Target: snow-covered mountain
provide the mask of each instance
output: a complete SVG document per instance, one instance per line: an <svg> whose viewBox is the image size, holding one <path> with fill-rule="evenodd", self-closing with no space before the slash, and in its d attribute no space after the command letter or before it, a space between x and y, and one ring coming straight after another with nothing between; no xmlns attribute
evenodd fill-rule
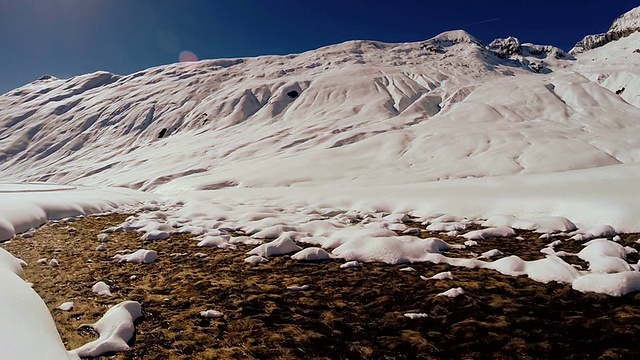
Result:
<svg viewBox="0 0 640 360"><path fill-rule="evenodd" d="M499 39L486 46L464 31L446 32L420 43L391 44L372 41L351 41L296 55L202 61L157 67L126 76L100 72L62 80L47 76L0 97L0 170L4 181L40 181L98 186L118 186L162 192L232 188L332 187L341 189L396 185L432 184L438 180L555 173L584 169L632 166L640 161L640 130L639 33L634 32L638 8L619 18L611 29L628 35L572 57L556 47L521 43L515 38Z"/></svg>
<svg viewBox="0 0 640 360"><path fill-rule="evenodd" d="M630 11L622 15L615 20L608 31L605 33L592 35L588 35L578 42L570 52L570 53L575 54L599 47L628 36L640 30L640 8L635 8Z"/></svg>

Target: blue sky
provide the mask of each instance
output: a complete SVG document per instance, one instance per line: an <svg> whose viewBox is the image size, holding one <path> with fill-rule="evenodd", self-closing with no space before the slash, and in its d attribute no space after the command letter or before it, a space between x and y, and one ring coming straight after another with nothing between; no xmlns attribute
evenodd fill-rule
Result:
<svg viewBox="0 0 640 360"><path fill-rule="evenodd" d="M605 31L616 17L638 5L640 1L612 0L593 1L587 0L486 1L428 0L401 1L349 0L130 0L0 0L0 94L48 74L63 78L99 70L127 74L150 67L178 61L181 51L192 51L199 59L296 53L348 40L365 39L392 42L421 41L446 30L463 28L487 44L496 37L517 36L521 41L555 45L567 50L585 35Z"/></svg>

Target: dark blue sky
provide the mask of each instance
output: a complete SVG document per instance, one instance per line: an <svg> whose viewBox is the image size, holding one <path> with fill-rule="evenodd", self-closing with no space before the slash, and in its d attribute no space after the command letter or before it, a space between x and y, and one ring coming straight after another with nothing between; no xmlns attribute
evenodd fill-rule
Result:
<svg viewBox="0 0 640 360"><path fill-rule="evenodd" d="M407 1L345 0L116 0L0 0L0 94L30 82L45 74L64 77L100 70L126 74L154 66L178 61L180 51L193 51L200 59L296 53L353 39L365 39L392 42L421 41L446 30L463 28L487 44L496 37L517 36L521 41L555 45L567 50L585 35L605 31L616 17L638 5L640 1L614 0L591 1L587 0L484 1L476 0Z"/></svg>

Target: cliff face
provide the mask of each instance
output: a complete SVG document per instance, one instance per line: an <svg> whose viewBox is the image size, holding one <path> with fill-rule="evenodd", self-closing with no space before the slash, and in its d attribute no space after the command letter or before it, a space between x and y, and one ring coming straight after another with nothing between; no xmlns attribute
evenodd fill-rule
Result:
<svg viewBox="0 0 640 360"><path fill-rule="evenodd" d="M603 46L613 41L615 41L628 36L640 30L640 7L637 7L617 18L613 23L609 30L605 33L593 35L589 35L585 37L574 46L570 51L571 54L577 54L585 51Z"/></svg>

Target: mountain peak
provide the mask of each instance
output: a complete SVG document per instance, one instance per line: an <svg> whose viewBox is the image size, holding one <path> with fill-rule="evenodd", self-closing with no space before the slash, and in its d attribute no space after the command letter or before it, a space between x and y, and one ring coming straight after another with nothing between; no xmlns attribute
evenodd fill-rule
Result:
<svg viewBox="0 0 640 360"><path fill-rule="evenodd" d="M449 46L461 43L469 43L478 45L483 47L483 44L472 35L467 32L463 30L453 30L449 31L443 32L436 36L427 40L427 42L437 43L444 46Z"/></svg>
<svg viewBox="0 0 640 360"><path fill-rule="evenodd" d="M605 33L586 36L573 47L569 52L573 55L603 46L613 41L615 41L628 36L636 32L640 31L640 7L636 7L617 18L612 24L609 30Z"/></svg>
<svg viewBox="0 0 640 360"><path fill-rule="evenodd" d="M628 30L632 30L632 32L638 31L640 28L640 6L627 12L616 19L613 23L608 32L623 32Z"/></svg>

